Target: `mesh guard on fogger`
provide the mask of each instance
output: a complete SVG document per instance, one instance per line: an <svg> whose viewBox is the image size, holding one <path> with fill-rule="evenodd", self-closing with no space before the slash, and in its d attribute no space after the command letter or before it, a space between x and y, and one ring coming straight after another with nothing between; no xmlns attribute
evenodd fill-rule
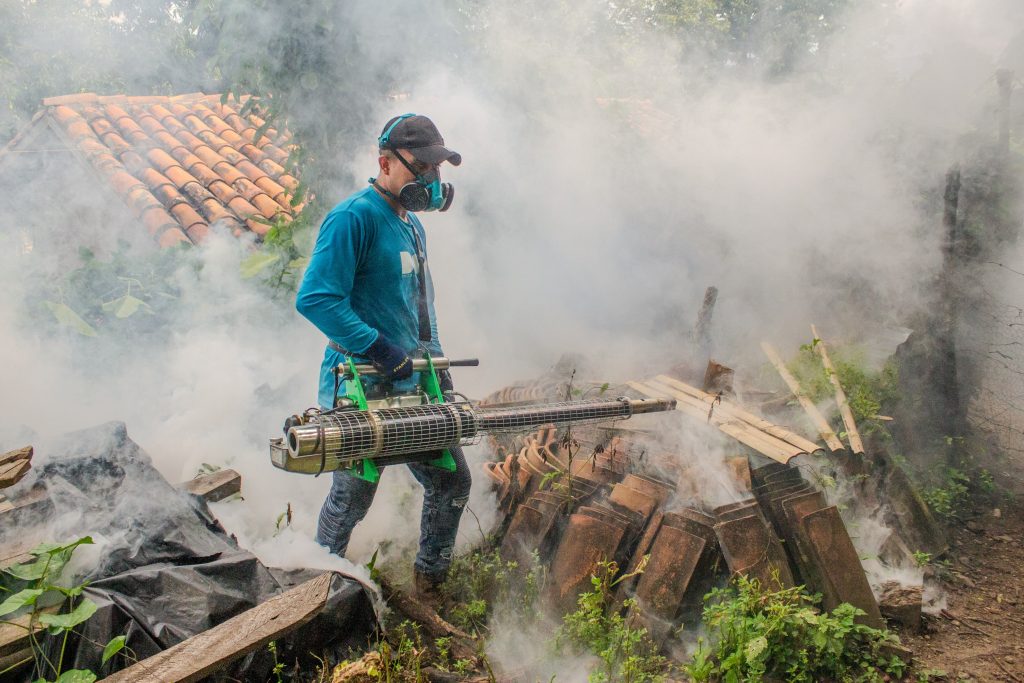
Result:
<svg viewBox="0 0 1024 683"><path fill-rule="evenodd" d="M546 425L582 424L627 419L635 413L657 412L674 409L675 401L671 399L631 399L623 397L508 407L478 407L468 403L449 403L368 410L343 410L311 415L306 423L291 427L287 434L287 441L276 439L270 443L273 465L288 471L311 474L339 469L363 459L381 460L472 444L486 433L525 432Z"/></svg>

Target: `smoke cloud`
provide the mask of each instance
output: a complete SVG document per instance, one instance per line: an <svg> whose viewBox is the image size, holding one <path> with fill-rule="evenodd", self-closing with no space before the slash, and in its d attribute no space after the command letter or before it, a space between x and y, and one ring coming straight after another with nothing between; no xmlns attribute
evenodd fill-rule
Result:
<svg viewBox="0 0 1024 683"><path fill-rule="evenodd" d="M425 215L442 342L451 357L480 357L480 369L455 371L456 387L473 397L546 369L568 350L584 353L613 381L637 377L680 361L706 285L720 288L713 332L715 357L739 368L760 366L759 338L790 345L806 338L809 321L833 337L865 342L886 337L925 305L941 259L937 196L945 169L966 151L995 137L993 72L1002 66L1024 72L1024 6L1010 0L880 0L849 5L808 44L777 43L771 25L743 62L723 57L704 42L684 45L655 21L640 21L608 4L531 2L460 5L455 17L407 0L387 12L403 21L384 20L378 3L347 3L334 17L351 40L322 62L309 84L360 83L349 91L360 116L337 124L350 129L336 158L321 161L340 179L323 200L341 200L375 170L375 139L384 120L405 110L428 114L466 162L442 173L458 190L451 212ZM25 218L0 215L0 357L0 448L113 419L122 420L169 481L188 480L203 463L236 468L243 474L245 500L215 506L228 528L270 565L309 561L319 550L308 545L329 481L278 472L268 463L266 439L277 434L284 417L314 403L323 339L289 305L237 275L248 245L220 233L182 260L172 277L179 301L159 334L91 339L41 326L32 287L55 278L83 245L108 258L113 237L126 237L141 251L140 226L39 221L33 249L24 248ZM395 559L415 547L420 491L404 468L393 467L384 478L377 502L354 536L350 559L363 563L381 543ZM279 40L290 5L270 5L248 39L253 47ZM181 57L168 48L134 57L130 72L177 73ZM472 507L485 532L494 519L494 505L476 466ZM82 201L98 196L93 179L84 177L47 201ZM334 121L339 115L311 97L292 114L296 120ZM477 520L466 514L459 543L478 540ZM282 531L277 519L291 504L293 528ZM783 53L790 68L776 69Z"/></svg>

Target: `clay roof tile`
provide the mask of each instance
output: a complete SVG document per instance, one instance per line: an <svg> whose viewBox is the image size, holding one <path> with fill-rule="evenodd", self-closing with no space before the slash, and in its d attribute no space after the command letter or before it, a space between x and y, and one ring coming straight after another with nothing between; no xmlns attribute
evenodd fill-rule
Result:
<svg viewBox="0 0 1024 683"><path fill-rule="evenodd" d="M170 207L170 211L180 225L187 230L197 224L205 224L205 220L191 205L186 202L181 202Z"/></svg>
<svg viewBox="0 0 1024 683"><path fill-rule="evenodd" d="M158 244L163 248L169 248L177 246L180 244L186 244L191 243L190 239L182 232L180 228L176 228L166 230L159 235Z"/></svg>
<svg viewBox="0 0 1024 683"><path fill-rule="evenodd" d="M199 184L196 178L179 166L175 165L164 170L164 174L180 189L190 184Z"/></svg>
<svg viewBox="0 0 1024 683"><path fill-rule="evenodd" d="M237 199L241 199L245 201L231 186L222 180L218 179L210 184L208 188L213 195L223 204L230 205L232 200Z"/></svg>
<svg viewBox="0 0 1024 683"><path fill-rule="evenodd" d="M180 163L182 167L192 172L192 167L203 162L199 158L183 146L181 146L171 151L171 155Z"/></svg>
<svg viewBox="0 0 1024 683"><path fill-rule="evenodd" d="M280 164L286 163L288 158L288 153L273 144L266 144L260 148L262 152L275 161Z"/></svg>
<svg viewBox="0 0 1024 683"><path fill-rule="evenodd" d="M134 148L132 145L116 132L111 132L99 137L117 156Z"/></svg>
<svg viewBox="0 0 1024 683"><path fill-rule="evenodd" d="M264 171L268 175L275 177L282 175L284 173L284 169L277 163L271 159L267 158L257 163L258 167Z"/></svg>
<svg viewBox="0 0 1024 683"><path fill-rule="evenodd" d="M249 178L255 182L261 178L266 178L266 173L257 167L257 166L247 159L243 158L235 163L235 167Z"/></svg>
<svg viewBox="0 0 1024 683"><path fill-rule="evenodd" d="M278 182L288 190L294 193L297 189L299 185L299 181L293 176L289 174L281 174L277 179Z"/></svg>
<svg viewBox="0 0 1024 683"><path fill-rule="evenodd" d="M224 163L225 159L207 145L202 145L194 149L195 154L206 164L211 167L215 168L220 164Z"/></svg>
<svg viewBox="0 0 1024 683"><path fill-rule="evenodd" d="M44 105L53 122L65 131L75 149L106 178L110 185L163 247L203 240L214 222L238 235L248 230L262 236L270 229L265 220L291 220L292 209L288 194L297 188L298 180L284 170L291 139L287 132L268 128L254 145L252 139L265 122L251 111L242 117L239 112L247 97L222 106L219 96L198 94L175 97L104 97L88 94L47 99Z"/></svg>
<svg viewBox="0 0 1024 683"><path fill-rule="evenodd" d="M172 151L184 145L173 135L164 129L161 129L153 134L154 139L160 143L166 151Z"/></svg>
<svg viewBox="0 0 1024 683"><path fill-rule="evenodd" d="M224 160L212 165L213 170L218 173L218 175L230 184L233 184L240 179L244 178L244 175L229 163Z"/></svg>
<svg viewBox="0 0 1024 683"><path fill-rule="evenodd" d="M283 187L268 177L265 176L254 181L256 185L262 189L276 202L284 208L289 208L285 190Z"/></svg>
<svg viewBox="0 0 1024 683"><path fill-rule="evenodd" d="M179 165L177 161L170 155L162 149L154 148L147 151L146 156L153 166L162 172L167 173L168 169Z"/></svg>
<svg viewBox="0 0 1024 683"><path fill-rule="evenodd" d="M209 167L200 161L188 167L190 172L198 179L202 182L204 186L208 187L213 183L222 179Z"/></svg>
<svg viewBox="0 0 1024 683"><path fill-rule="evenodd" d="M259 193L247 198L260 212L263 217L268 219L272 219L283 212L282 207L264 192L260 191Z"/></svg>
<svg viewBox="0 0 1024 683"><path fill-rule="evenodd" d="M114 131L114 126L110 121L104 118L94 118L90 120L90 125L95 134L102 139L103 136Z"/></svg>

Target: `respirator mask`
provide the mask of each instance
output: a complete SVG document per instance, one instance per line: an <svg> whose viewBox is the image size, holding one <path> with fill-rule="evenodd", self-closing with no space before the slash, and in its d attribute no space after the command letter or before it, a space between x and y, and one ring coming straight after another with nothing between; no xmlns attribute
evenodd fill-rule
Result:
<svg viewBox="0 0 1024 683"><path fill-rule="evenodd" d="M394 200L404 209L411 212L434 211L445 211L449 209L454 197L453 184L441 182L438 166L444 159L440 158L436 164L429 165L428 170L420 172L399 152L399 148L414 149L422 149L427 145L435 145L426 151L441 149L449 155L448 160L456 166L461 160L461 156L443 148L443 141L431 122L414 114L405 114L396 118L384 131L378 139L378 147L382 150L389 150L416 179L412 182L406 183L396 195L377 184L375 178L371 178L369 182L386 195ZM399 125L408 119L417 119L408 123L394 136L399 139L392 139L392 134ZM417 133L425 133L428 138L419 137L420 145L414 145L418 139L411 137ZM419 131L409 132L410 127L419 123ZM426 160L414 159L422 164L428 164ZM424 121L429 124L429 128L425 128Z"/></svg>
<svg viewBox="0 0 1024 683"><path fill-rule="evenodd" d="M439 170L436 166L423 173L417 173L412 166L397 150L393 150L394 154L407 169L416 176L416 180L406 184L401 188L397 196L397 200L402 207L410 212L433 211L445 211L449 209L454 197L454 189L452 183L441 183Z"/></svg>

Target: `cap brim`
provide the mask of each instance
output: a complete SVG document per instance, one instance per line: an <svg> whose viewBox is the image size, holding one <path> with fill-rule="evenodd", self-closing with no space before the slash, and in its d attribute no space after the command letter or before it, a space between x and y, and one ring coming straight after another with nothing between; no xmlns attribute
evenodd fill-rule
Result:
<svg viewBox="0 0 1024 683"><path fill-rule="evenodd" d="M461 165L462 158L460 154L450 150L441 145L433 145L431 146L409 149L408 151L418 160L432 165L436 165L446 161L455 166Z"/></svg>

